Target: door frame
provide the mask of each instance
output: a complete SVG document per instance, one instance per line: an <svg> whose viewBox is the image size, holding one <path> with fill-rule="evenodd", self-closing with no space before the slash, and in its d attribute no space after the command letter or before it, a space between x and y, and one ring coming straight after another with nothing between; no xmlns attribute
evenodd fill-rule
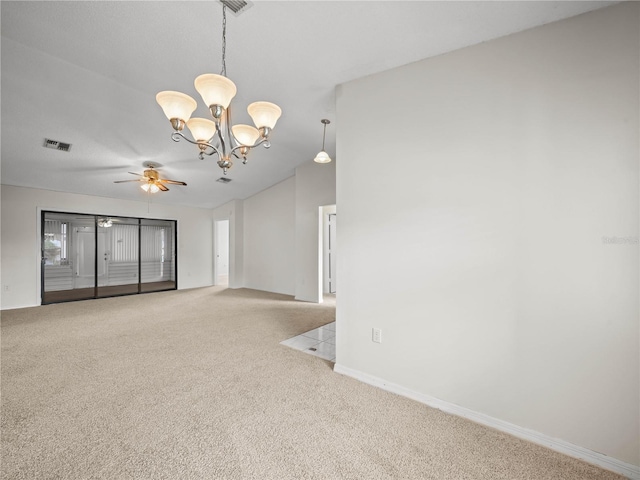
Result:
<svg viewBox="0 0 640 480"><path fill-rule="evenodd" d="M39 261L37 267L37 274L40 279L40 289L39 296L41 305L45 305L45 270L44 266L45 256L44 248L45 242L45 221L47 214L93 217L94 223L93 227L94 231L94 295L84 299L91 299L104 298L108 296L122 296L178 289L178 221L174 219L137 217L114 214L103 214L55 210L38 207L37 212L39 219L37 223L37 230ZM98 296L99 284L97 274L98 270L97 239L99 218L110 218L108 217L136 220L138 225L138 288L136 293L119 293L111 295ZM144 292L141 288L141 257L140 228L144 221L157 221L173 223L173 244L172 249L174 274L173 287ZM70 248L75 248L74 244L76 240L73 226L70 221ZM55 301L55 303L70 301L76 301L76 299ZM105 282L107 278L107 266L105 266ZM105 243L105 252L108 247ZM77 267L74 260L74 269Z"/></svg>
<svg viewBox="0 0 640 480"><path fill-rule="evenodd" d="M328 220L330 215L336 215L337 219L337 208L335 204L322 206L320 208L320 216L319 226L321 232L319 236L319 264L321 268L319 275L320 284L319 288L320 292L320 301L322 301L322 295L329 293L336 293L331 291L328 279L328 273L330 269L328 250L329 242L329 224Z"/></svg>

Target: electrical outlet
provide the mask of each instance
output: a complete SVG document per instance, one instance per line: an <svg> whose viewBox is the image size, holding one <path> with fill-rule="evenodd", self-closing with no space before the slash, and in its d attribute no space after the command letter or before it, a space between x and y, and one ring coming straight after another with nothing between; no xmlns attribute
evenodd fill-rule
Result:
<svg viewBox="0 0 640 480"><path fill-rule="evenodd" d="M9 285L4 285L3 287L3 291L8 292L9 290Z"/></svg>
<svg viewBox="0 0 640 480"><path fill-rule="evenodd" d="M372 331L372 341L376 343L382 343L382 330L378 328L373 328Z"/></svg>

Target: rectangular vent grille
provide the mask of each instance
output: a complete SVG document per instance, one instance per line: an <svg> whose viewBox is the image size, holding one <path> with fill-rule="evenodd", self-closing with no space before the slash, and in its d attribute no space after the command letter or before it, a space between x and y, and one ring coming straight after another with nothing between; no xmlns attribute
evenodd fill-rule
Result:
<svg viewBox="0 0 640 480"><path fill-rule="evenodd" d="M226 184L230 183L232 180L232 179L225 177L221 177L216 180L216 181L221 183Z"/></svg>
<svg viewBox="0 0 640 480"><path fill-rule="evenodd" d="M69 152L71 148L71 144L67 143L60 142L55 140L45 138L43 146L47 148L54 149L62 151Z"/></svg>
<svg viewBox="0 0 640 480"><path fill-rule="evenodd" d="M245 11L251 7L253 3L247 0L219 0L221 4L225 5L227 8L233 12L235 16L238 16Z"/></svg>

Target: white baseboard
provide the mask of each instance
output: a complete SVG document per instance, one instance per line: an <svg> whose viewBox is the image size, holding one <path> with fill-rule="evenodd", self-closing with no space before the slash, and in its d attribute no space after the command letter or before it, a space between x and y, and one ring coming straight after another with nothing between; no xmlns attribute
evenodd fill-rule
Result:
<svg viewBox="0 0 640 480"><path fill-rule="evenodd" d="M556 451L623 475L632 480L640 480L640 467L618 460L608 456L535 431L524 428L460 406L420 393L399 385L388 382L380 378L352 369L336 363L334 367L334 371L382 389L414 400L445 412L468 419L514 436L546 447Z"/></svg>

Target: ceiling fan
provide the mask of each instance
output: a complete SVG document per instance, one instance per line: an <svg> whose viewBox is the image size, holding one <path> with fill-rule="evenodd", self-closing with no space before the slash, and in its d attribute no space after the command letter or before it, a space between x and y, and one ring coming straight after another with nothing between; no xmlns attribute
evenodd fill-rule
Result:
<svg viewBox="0 0 640 480"><path fill-rule="evenodd" d="M161 191L168 191L169 189L165 184L186 186L187 184L184 182L160 178L159 172L155 169L159 166L147 161L144 165L146 168L142 174L131 172L127 172L133 175L139 176L140 178L132 180L126 180L114 181L114 183L143 182L141 187L145 192L154 193Z"/></svg>

